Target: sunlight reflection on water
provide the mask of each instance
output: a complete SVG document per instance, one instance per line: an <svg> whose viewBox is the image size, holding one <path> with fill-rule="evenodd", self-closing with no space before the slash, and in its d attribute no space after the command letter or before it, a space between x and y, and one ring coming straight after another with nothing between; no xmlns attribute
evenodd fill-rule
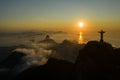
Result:
<svg viewBox="0 0 120 80"><path fill-rule="evenodd" d="M79 37L78 42L79 44L83 44L84 42L83 37L83 33L81 32L79 32Z"/></svg>

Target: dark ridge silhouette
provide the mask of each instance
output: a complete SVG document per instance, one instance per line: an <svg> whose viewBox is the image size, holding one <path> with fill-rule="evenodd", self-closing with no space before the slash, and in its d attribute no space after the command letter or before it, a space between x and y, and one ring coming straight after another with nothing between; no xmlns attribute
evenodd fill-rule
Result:
<svg viewBox="0 0 120 80"><path fill-rule="evenodd" d="M114 51L114 58L113 62L116 66L116 69L119 70L118 72L120 72L120 52L120 48L115 48Z"/></svg>
<svg viewBox="0 0 120 80"><path fill-rule="evenodd" d="M13 73L12 69L13 71L16 66L17 65L21 65L23 63L21 59L23 58L21 57L27 56L23 53L22 53L14 51L15 52L9 53L9 54L6 59L3 60L0 64L0 80L12 80L13 79L14 71Z"/></svg>
<svg viewBox="0 0 120 80"><path fill-rule="evenodd" d="M0 47L0 62L1 62L6 59L7 56L8 58L9 53L12 53L10 52L16 48L16 46L11 46L13 47Z"/></svg>
<svg viewBox="0 0 120 80"><path fill-rule="evenodd" d="M63 42L56 46L52 48L53 52L53 53L52 57L56 57L55 58L69 61L75 63L76 60L76 56L77 57L79 53L79 49L83 47L85 45L81 45L68 40L64 40Z"/></svg>
<svg viewBox="0 0 120 80"><path fill-rule="evenodd" d="M83 49L79 51L79 55L76 61L76 65L75 63L76 67L75 69L76 71L76 76L78 80L116 80L117 78L120 79L118 75L118 72L120 72L120 63L119 65L120 60L117 55L120 55L120 49L114 49L111 45L111 44L104 42L93 41L89 41ZM116 68L117 67L119 68Z"/></svg>
<svg viewBox="0 0 120 80"><path fill-rule="evenodd" d="M49 35L46 35L45 39L41 41L37 42L39 43L44 46L42 47L45 49L50 49L57 45L58 43L51 38L50 37ZM45 47L45 45L46 45L46 46Z"/></svg>
<svg viewBox="0 0 120 80"><path fill-rule="evenodd" d="M52 39L51 39L49 35L46 35L45 39L41 41L38 42L43 43L47 43L58 44Z"/></svg>
<svg viewBox="0 0 120 80"><path fill-rule="evenodd" d="M19 52L15 51L10 54L9 55L5 60L1 62L1 66L3 66L3 67L11 69L15 67L16 65L21 63L21 58L24 56L26 56L26 54Z"/></svg>
<svg viewBox="0 0 120 80"><path fill-rule="evenodd" d="M45 80L67 80L74 79L73 74L74 76L73 69L73 63L68 62L63 60L53 59L55 58L50 58L48 62L46 62L48 63L42 66L36 67L29 68L31 69L26 70L20 74L14 79L16 80L20 80L24 79L29 80L42 80L40 79Z"/></svg>

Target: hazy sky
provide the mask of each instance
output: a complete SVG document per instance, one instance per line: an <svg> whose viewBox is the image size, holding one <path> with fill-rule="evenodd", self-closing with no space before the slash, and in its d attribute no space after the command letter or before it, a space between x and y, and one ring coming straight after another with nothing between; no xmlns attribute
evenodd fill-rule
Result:
<svg viewBox="0 0 120 80"><path fill-rule="evenodd" d="M44 30L42 29L49 30L68 30L77 29L77 25L79 21L83 21L85 25L85 29L101 29L99 28L106 29L120 29L120 0L0 0L0 29L1 31L22 30Z"/></svg>

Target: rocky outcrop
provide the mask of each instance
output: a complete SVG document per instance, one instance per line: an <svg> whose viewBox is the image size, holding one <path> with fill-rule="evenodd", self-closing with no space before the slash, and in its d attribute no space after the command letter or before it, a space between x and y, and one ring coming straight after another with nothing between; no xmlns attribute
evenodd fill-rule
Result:
<svg viewBox="0 0 120 80"><path fill-rule="evenodd" d="M119 76L117 76L118 74L116 73L120 71L120 68L117 69L115 68L119 65L115 63L117 61L116 58L119 59L115 56L117 53L120 54L118 49L118 51L116 51L109 43L103 42L103 43L95 41L91 41L89 42L88 42L84 48L85 49L83 49L79 51L79 55L78 57L75 66L76 64L76 76L78 80L114 80Z"/></svg>

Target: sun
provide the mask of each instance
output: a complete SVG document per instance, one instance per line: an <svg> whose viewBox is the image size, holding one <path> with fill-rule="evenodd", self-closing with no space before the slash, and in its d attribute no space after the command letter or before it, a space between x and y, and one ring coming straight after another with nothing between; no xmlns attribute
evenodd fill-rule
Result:
<svg viewBox="0 0 120 80"><path fill-rule="evenodd" d="M83 22L79 22L79 24L78 24L81 29L84 25L84 23Z"/></svg>

